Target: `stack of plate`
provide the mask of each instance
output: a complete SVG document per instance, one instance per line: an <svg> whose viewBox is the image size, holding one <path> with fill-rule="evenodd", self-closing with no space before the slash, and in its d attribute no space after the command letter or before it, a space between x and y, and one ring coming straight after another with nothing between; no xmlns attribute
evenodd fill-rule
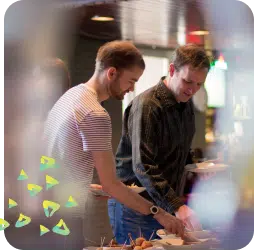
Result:
<svg viewBox="0 0 254 251"><path fill-rule="evenodd" d="M191 172L198 173L218 172L226 170L228 167L228 165L221 163L205 162L201 162L203 163L190 164L185 166L185 169Z"/></svg>
<svg viewBox="0 0 254 251"><path fill-rule="evenodd" d="M198 239L200 242L191 243L185 244L183 240L179 237L176 237L176 235L167 233L167 231L163 229L156 231L157 235L162 239L160 240L155 240L153 241L153 245L158 247L161 246L165 249L198 249L202 248L207 249L215 246L218 245L218 240L216 240L211 232L207 230L188 232L189 235L194 237Z"/></svg>

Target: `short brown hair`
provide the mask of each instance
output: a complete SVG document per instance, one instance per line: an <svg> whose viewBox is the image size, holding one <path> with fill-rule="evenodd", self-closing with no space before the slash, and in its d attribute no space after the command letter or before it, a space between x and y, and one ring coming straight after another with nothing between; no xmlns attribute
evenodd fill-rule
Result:
<svg viewBox="0 0 254 251"><path fill-rule="evenodd" d="M116 41L109 42L100 47L97 54L96 61L96 71L100 72L108 68L109 67L114 67L117 69L126 69L130 68L134 66L138 66L142 69L144 70L145 68L145 63L142 56L141 52L137 49L133 43L129 41L120 41L116 40Z"/></svg>
<svg viewBox="0 0 254 251"><path fill-rule="evenodd" d="M195 68L199 69L204 68L210 69L210 60L206 53L204 49L199 46L195 44L190 43L179 47L174 51L172 58L172 62L174 65L176 70L179 71L181 67L188 64Z"/></svg>

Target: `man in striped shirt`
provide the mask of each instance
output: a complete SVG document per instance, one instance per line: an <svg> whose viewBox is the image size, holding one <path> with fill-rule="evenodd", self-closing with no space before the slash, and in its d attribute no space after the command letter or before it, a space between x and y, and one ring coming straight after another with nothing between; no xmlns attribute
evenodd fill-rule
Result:
<svg viewBox="0 0 254 251"><path fill-rule="evenodd" d="M131 42L125 41L115 41L104 44L97 52L95 71L92 77L84 84L82 83L66 92L56 103L49 114L46 124L45 131L45 139L47 150L45 154L56 159L61 168L51 171L60 182L53 191L53 197L61 206L71 194L77 201L79 206L72 209L60 209L61 213L66 220L67 225L72 223L75 215L81 222L85 212L85 205L88 191L92 180L93 168L96 167L103 190L116 199L130 208L144 215L151 215L164 227L169 231L183 236L184 228L182 222L128 188L117 178L116 173L115 162L111 144L111 121L109 116L105 109L101 106L101 102L111 97L122 100L125 94L134 90L134 86L142 74L145 68L145 64L141 54L138 50ZM71 240L71 235L65 240L73 243L71 247L77 249L83 248L82 243L76 242ZM74 239L74 234L83 231L79 228L75 228L70 230Z"/></svg>

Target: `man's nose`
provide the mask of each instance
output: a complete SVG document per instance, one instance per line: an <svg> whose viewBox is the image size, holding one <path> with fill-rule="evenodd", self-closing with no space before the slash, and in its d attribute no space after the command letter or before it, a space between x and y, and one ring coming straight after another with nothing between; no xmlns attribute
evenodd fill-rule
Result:
<svg viewBox="0 0 254 251"><path fill-rule="evenodd" d="M187 91L188 94L191 95L194 93L193 89L192 88L188 88Z"/></svg>
<svg viewBox="0 0 254 251"><path fill-rule="evenodd" d="M134 91L134 85L132 85L128 90L132 92Z"/></svg>

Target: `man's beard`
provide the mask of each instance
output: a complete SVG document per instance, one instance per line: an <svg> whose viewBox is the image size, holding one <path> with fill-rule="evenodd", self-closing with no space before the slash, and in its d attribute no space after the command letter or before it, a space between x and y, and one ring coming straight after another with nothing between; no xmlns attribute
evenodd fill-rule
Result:
<svg viewBox="0 0 254 251"><path fill-rule="evenodd" d="M123 100L124 98L125 93L121 92L123 93L115 94L113 97L118 100Z"/></svg>
<svg viewBox="0 0 254 251"><path fill-rule="evenodd" d="M118 100L123 100L124 98L124 96L126 92L122 92L120 89L120 84L119 79L116 79L112 84L111 82L110 87L111 97L112 97Z"/></svg>

